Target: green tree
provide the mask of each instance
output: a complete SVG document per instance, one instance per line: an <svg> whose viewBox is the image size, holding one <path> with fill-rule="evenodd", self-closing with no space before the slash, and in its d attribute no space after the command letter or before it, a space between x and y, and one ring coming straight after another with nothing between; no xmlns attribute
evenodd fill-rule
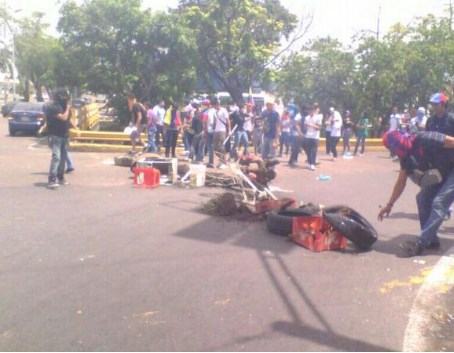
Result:
<svg viewBox="0 0 454 353"><path fill-rule="evenodd" d="M42 22L44 13L34 13L31 17L23 20L20 24L20 33L15 36L16 56L16 64L22 84L24 88L24 98L27 102L30 98L30 91L29 82L33 83L36 93L36 97L38 101L43 101L42 92L43 87L47 89L52 86L51 76L52 70L58 65L55 63L53 54L59 47L59 43L57 39L45 34L45 30L48 25Z"/></svg>
<svg viewBox="0 0 454 353"><path fill-rule="evenodd" d="M284 8L278 0L206 0L202 1L194 0L180 0L180 5L177 11L185 21L187 27L192 29L198 45L199 77L205 78L206 83L214 85L209 79L214 78L221 89L229 92L235 102L242 101L242 93L250 87L254 81L258 79L270 62L275 60L281 44L281 39L288 38L296 27L298 22L297 17Z"/></svg>
<svg viewBox="0 0 454 353"><path fill-rule="evenodd" d="M172 97L177 100L187 94L193 86L196 78L194 67L195 54L194 41L186 40L190 37L190 29L183 26L175 19L176 15L161 13L153 14L149 11L140 10L140 0L89 0L80 5L71 0L63 4L60 11L61 15L58 26L61 33L64 50L63 56L69 59L73 71L77 80L74 84L95 92L114 93L124 98L118 101L120 110L126 105L125 96L128 92L134 93L140 100L153 99L160 97ZM125 123L129 118L124 110L121 117Z"/></svg>

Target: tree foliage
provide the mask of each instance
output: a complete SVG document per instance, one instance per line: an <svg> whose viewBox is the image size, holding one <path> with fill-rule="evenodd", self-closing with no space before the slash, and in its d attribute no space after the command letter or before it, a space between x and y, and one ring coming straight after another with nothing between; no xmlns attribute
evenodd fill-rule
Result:
<svg viewBox="0 0 454 353"><path fill-rule="evenodd" d="M238 102L242 100L242 93L250 87L255 79L259 78L269 60L279 47L281 38L289 36L295 28L297 21L297 17L289 12L276 0L208 0L204 1L182 0L177 13L181 15L188 27L193 29L198 46L199 71L209 84L214 84L209 79L214 77L221 90L228 91L234 100Z"/></svg>

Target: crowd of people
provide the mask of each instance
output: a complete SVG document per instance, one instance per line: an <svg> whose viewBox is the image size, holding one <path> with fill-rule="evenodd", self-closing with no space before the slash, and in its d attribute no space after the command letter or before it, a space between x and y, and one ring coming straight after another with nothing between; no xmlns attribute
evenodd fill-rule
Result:
<svg viewBox="0 0 454 353"><path fill-rule="evenodd" d="M248 102L223 108L217 99L192 100L181 108L172 101L166 109L165 100L160 100L156 105L139 103L131 94L128 98L128 105L131 116L129 130L133 153L137 152L137 146L144 145L147 151L160 152L163 147L165 156L176 158L176 147L179 134L183 134L184 150L190 161L214 167L215 155L218 161L216 167L225 168L228 160L237 160L240 155L249 155L251 140L254 154L260 155L264 161L288 155L288 165L295 166L302 151L306 156L308 169L315 170L319 140L323 129L326 137L326 153L331 155L334 162L338 156L337 145L343 140L342 154L350 154L350 139L356 134L356 140L353 155L364 154L366 137L371 124L365 111L355 121L348 110L342 115L332 106L324 117L316 103L299 110L295 104L289 104L282 114L277 113L273 102L267 100L264 110ZM433 112L432 116L428 118L424 107L410 109L404 114L399 114L397 107L393 107L385 125L382 118L374 119L382 127L379 135L383 135L383 143L390 151L390 156L400 162L400 171L388 202L379 212L378 217L381 221L388 215L404 190L408 177L422 187L416 198L421 230L416 240L403 243L401 247L408 256L420 255L428 249L440 250L440 240L437 233L443 221L449 218L454 197L454 114L449 113L448 96L441 92L432 96L429 102ZM52 154L47 185L51 189L68 184L63 174L73 171L74 167L69 163L67 148L70 128L74 127L70 118L69 93L65 90L56 90L51 101L45 105L44 110ZM145 130L148 135L147 145L141 140L141 132Z"/></svg>
<svg viewBox="0 0 454 353"><path fill-rule="evenodd" d="M264 108L255 105L251 102L223 107L217 98L211 99L193 100L180 107L175 102L169 102L167 108L163 99L153 106L149 101L142 105L131 95L128 101L131 114L130 134L133 153L137 153L136 144L145 145L148 152L160 153L164 152L165 157L175 158L178 138L180 134L184 145L184 153L193 163L204 163L209 167L214 167L217 159L216 167L224 168L228 160L236 160L240 155L248 155L252 152L263 159L272 159L276 157L288 158L288 165L297 166L299 154L304 152L308 169L315 170L320 137L324 134L326 141L326 154L332 156L332 161L336 161L340 153L344 155L361 156L365 153L365 141L375 123L374 134L380 138L389 126L389 130L405 128L410 130L423 128L425 121L425 108L410 110L408 115L401 115L393 111L389 119L377 118L370 121L367 112L363 112L355 120L348 109L342 114L332 106L324 116L317 102L299 109L295 104L289 103L281 114L276 110L274 102L267 101ZM148 137L147 145L140 138L142 131L147 131ZM356 140L351 152L351 141L355 136ZM420 117L421 109L424 109L423 122ZM340 152L337 147L342 140Z"/></svg>

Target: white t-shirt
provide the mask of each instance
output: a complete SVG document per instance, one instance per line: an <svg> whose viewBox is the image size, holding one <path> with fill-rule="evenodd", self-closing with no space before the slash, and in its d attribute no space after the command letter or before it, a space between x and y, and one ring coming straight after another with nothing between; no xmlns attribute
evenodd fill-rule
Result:
<svg viewBox="0 0 454 353"><path fill-rule="evenodd" d="M157 117L157 124L162 126L164 121L166 112L165 108L160 106L161 105L156 105L153 109L153 111Z"/></svg>
<svg viewBox="0 0 454 353"><path fill-rule="evenodd" d="M213 108L209 108L206 113L208 117L207 122L207 132L209 133L214 133L213 126L215 119L215 109Z"/></svg>
<svg viewBox="0 0 454 353"><path fill-rule="evenodd" d="M332 138L333 137L339 137L341 136L342 122L342 118L339 112L335 110L332 118L331 133Z"/></svg>
<svg viewBox="0 0 454 353"><path fill-rule="evenodd" d="M225 108L221 107L217 112L215 109L213 109L216 123L215 124L215 132L226 132L227 130L227 126L229 118L229 114Z"/></svg>
<svg viewBox="0 0 454 353"><path fill-rule="evenodd" d="M401 119L402 119L401 115L397 114L393 114L390 116L389 125L390 123L389 131L393 131L398 129L401 123Z"/></svg>
<svg viewBox="0 0 454 353"><path fill-rule="evenodd" d="M317 125L321 127L322 126L323 116L322 114L317 114L313 116L308 115L305 119L305 123L306 125L308 124ZM307 126L306 137L306 138L319 139L320 137L320 129L315 129L314 127L308 126Z"/></svg>

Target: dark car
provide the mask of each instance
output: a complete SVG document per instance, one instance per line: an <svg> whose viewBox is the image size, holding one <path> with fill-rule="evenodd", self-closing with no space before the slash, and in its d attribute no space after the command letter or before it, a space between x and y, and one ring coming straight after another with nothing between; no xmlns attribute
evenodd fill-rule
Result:
<svg viewBox="0 0 454 353"><path fill-rule="evenodd" d="M1 112L4 117L7 117L9 113L10 113L14 106L17 102L15 101L8 101L10 102L6 102L1 108Z"/></svg>
<svg viewBox="0 0 454 353"><path fill-rule="evenodd" d="M8 115L9 131L9 135L14 136L18 131L36 134L43 125L45 121L44 116L43 107L43 103L18 102L13 108L11 112Z"/></svg>

